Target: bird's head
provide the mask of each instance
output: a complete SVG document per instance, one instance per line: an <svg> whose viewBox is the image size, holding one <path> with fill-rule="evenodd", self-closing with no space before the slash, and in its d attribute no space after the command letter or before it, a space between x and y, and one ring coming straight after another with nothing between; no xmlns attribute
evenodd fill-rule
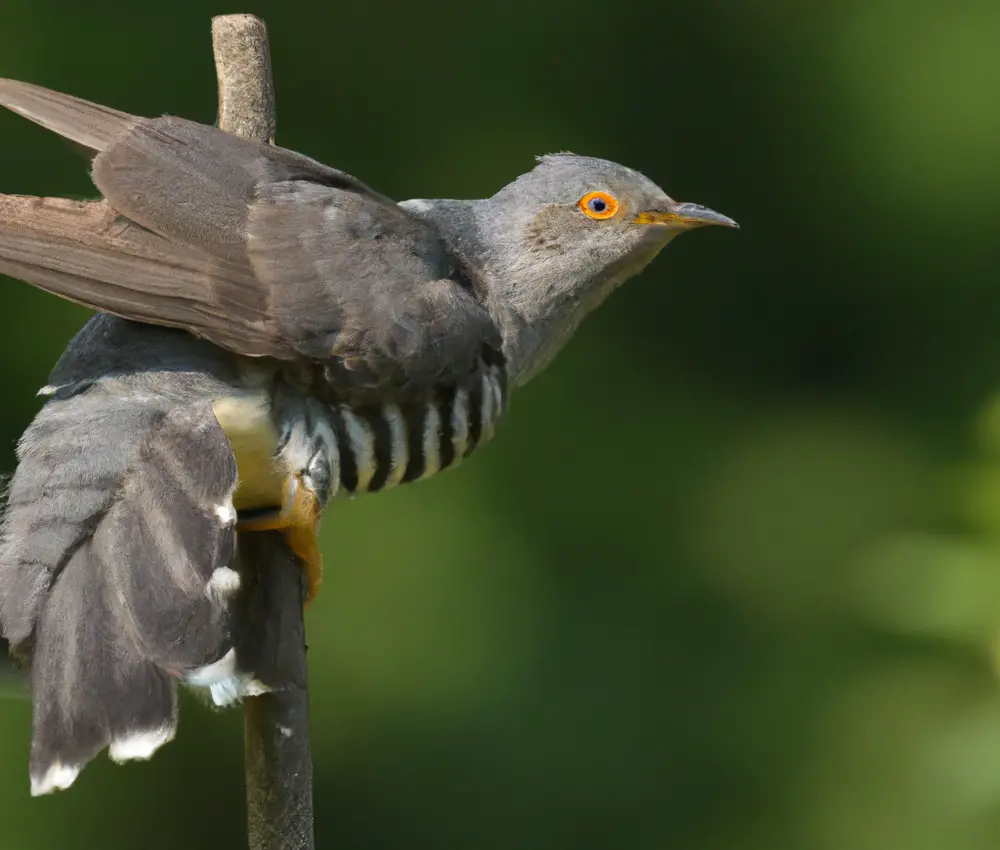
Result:
<svg viewBox="0 0 1000 850"><path fill-rule="evenodd" d="M738 227L732 219L701 206L675 201L650 179L633 169L605 160L568 154L542 156L534 169L516 179L482 204L478 218L489 248L488 275L507 331L507 351L513 382L521 385L545 367L588 313L601 304L622 283L642 270L675 236L690 229L711 225Z"/></svg>
<svg viewBox="0 0 1000 850"><path fill-rule="evenodd" d="M694 228L711 225L738 227L732 219L699 205L674 201L655 183L637 171L606 160L562 153L540 157L537 165L488 199L470 202L407 202L436 220L453 245L486 274L491 311L501 327L511 383L519 386L540 372L569 339L582 320L626 280L639 272L678 234Z"/></svg>

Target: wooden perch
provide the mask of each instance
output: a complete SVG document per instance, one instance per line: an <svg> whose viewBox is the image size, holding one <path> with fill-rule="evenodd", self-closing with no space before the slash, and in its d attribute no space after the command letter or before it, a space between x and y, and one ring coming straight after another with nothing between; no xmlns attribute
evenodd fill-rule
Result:
<svg viewBox="0 0 1000 850"><path fill-rule="evenodd" d="M279 532L240 535L239 550L243 570L255 576L257 599L255 615L265 620L264 634L270 636L268 665L281 673L281 687L267 694L246 699L244 709L249 850L314 850L311 752L309 738L308 692L301 564L289 550ZM275 136L275 103L266 29L262 21L252 15L227 15L212 19L213 46L219 89L219 128L243 137L273 143Z"/></svg>

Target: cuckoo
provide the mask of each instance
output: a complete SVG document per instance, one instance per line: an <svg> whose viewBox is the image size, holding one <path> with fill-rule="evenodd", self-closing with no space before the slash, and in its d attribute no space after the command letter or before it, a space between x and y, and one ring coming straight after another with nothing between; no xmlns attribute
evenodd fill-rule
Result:
<svg viewBox="0 0 1000 850"><path fill-rule="evenodd" d="M235 604L243 579L233 556L237 533L279 529L302 562L310 600L320 586L319 518L331 498L395 487L455 466L490 439L508 406L508 395L546 367L586 316L681 232L705 225L737 226L731 219L699 205L676 202L643 174L609 161L564 153L540 157L535 167L486 199L393 201L351 176L293 151L245 140L179 117L143 118L25 83L0 79L1 105L93 151L91 173L100 201L0 195L0 272L99 312L72 341L41 393L44 405L21 439L0 533L0 633L31 667L33 722L30 772L33 794L67 788L88 761L105 748L116 762L147 758L175 734L177 683L204 689L221 706L266 687L241 649Z"/></svg>

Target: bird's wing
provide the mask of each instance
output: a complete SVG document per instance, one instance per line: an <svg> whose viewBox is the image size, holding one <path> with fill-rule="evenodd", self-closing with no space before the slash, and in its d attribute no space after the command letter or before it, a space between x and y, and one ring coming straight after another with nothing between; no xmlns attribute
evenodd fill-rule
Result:
<svg viewBox="0 0 1000 850"><path fill-rule="evenodd" d="M325 381L348 392L422 392L438 382L457 379L474 368L483 348L500 350L499 332L474 290L470 270L460 269L433 227L351 177L291 151L238 138L211 127L176 118L143 119L23 83L0 81L0 104L97 151L92 177L107 201L96 203L0 196L0 271L95 309L140 321L183 328L239 354L319 361L326 367Z"/></svg>

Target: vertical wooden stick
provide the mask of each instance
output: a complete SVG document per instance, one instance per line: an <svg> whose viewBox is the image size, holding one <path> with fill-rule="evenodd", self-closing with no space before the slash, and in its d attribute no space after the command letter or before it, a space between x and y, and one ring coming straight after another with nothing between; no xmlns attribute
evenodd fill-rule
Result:
<svg viewBox="0 0 1000 850"><path fill-rule="evenodd" d="M244 575L254 572L257 649L264 648L258 660L261 670L269 671L266 681L280 682L280 688L257 697L246 698L244 706L245 747L249 850L314 850L312 783L305 634L302 612L303 605L302 564L289 550L280 532L241 534L239 544Z"/></svg>
<svg viewBox="0 0 1000 850"><path fill-rule="evenodd" d="M212 22L213 47L219 91L219 128L244 138L275 143L276 111L267 34L264 22L251 15L227 15L214 18Z"/></svg>
<svg viewBox="0 0 1000 850"><path fill-rule="evenodd" d="M249 850L314 850L311 752L309 738L308 691L301 565L288 548L279 532L240 535L239 548L244 568L256 576L258 599L257 615L266 619L262 631L270 636L268 666L280 673L282 687L266 694L246 699L244 709ZM262 21L252 15L227 15L212 19L213 45L219 89L219 128L243 137L273 143L275 136L275 103L266 29Z"/></svg>

